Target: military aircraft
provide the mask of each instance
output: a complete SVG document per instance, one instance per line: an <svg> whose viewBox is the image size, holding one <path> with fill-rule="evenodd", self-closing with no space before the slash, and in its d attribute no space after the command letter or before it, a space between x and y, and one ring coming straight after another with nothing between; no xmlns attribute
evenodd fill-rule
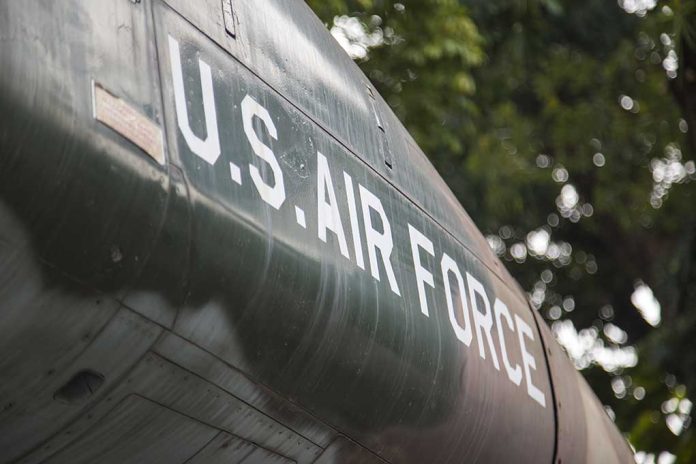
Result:
<svg viewBox="0 0 696 464"><path fill-rule="evenodd" d="M0 3L0 463L585 463L632 462L632 451L586 383L574 369L548 329L421 150L370 83L301 0L7 0Z"/></svg>

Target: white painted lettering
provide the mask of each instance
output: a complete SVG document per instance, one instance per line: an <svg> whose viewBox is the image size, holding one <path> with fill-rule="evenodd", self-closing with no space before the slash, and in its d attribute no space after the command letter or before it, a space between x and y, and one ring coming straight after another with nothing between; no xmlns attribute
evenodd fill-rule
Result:
<svg viewBox="0 0 696 464"><path fill-rule="evenodd" d="M327 159L322 153L317 152L317 189L318 235L319 239L326 243L327 242L326 233L327 229L332 231L338 239L341 252L346 258L350 259L345 234L337 204L336 197L330 172ZM326 197L328 194L328 202Z"/></svg>
<svg viewBox="0 0 696 464"><path fill-rule="evenodd" d="M524 338L525 336L534 342L534 336L531 327L515 313L515 321L517 328L519 341L526 380L527 390L530 397L536 401L543 407L545 407L545 394L537 388L532 382L531 375L531 370L536 370L536 364L535 359L527 350Z"/></svg>
<svg viewBox="0 0 696 464"><path fill-rule="evenodd" d="M496 369L500 370L499 364L492 337L491 332L493 324L493 318L491 310L490 303L483 286L477 279L467 272L467 284L469 291L469 298L475 326L480 356L486 360L486 355L484 343L484 334L491 354L491 358ZM483 304L485 312L481 312L477 302L477 294Z"/></svg>
<svg viewBox="0 0 696 464"><path fill-rule="evenodd" d="M343 174L346 190L346 194L348 203L349 215L351 226L351 230L357 265L364 270L365 268L364 260L361 237L358 220L354 189L352 179L350 175L345 172Z"/></svg>
<svg viewBox="0 0 696 464"><path fill-rule="evenodd" d="M270 166L273 173L274 181L274 185L270 185L265 182L260 173L258 168L252 163L249 164L251 177L262 199L267 203L276 209L280 209L285 199L285 191L282 171L272 150L260 140L253 127L253 118L258 117L265 125L271 137L277 141L277 130L268 111L248 94L243 100L241 104L244 131L251 146L255 154L263 160Z"/></svg>
<svg viewBox="0 0 696 464"><path fill-rule="evenodd" d="M214 165L221 153L211 71L209 65L199 59L199 65L202 95L207 135L205 141L194 134L191 128L188 113L179 46L178 41L169 35L169 48L178 126L190 150L209 164Z"/></svg>
<svg viewBox="0 0 696 464"><path fill-rule="evenodd" d="M514 332L513 322L508 307L502 301L496 298L493 309L494 310L500 343L500 348L504 367L511 382L519 386L522 378L522 370L518 363L514 368L512 367L508 357L504 332L501 316L505 319L506 323L510 330Z"/></svg>
<svg viewBox="0 0 696 464"><path fill-rule="evenodd" d="M432 241L415 228L410 224L408 224L409 233L415 273L416 275L417 286L421 310L424 315L429 316L429 314L424 284L427 283L430 287L434 288L434 279L432 273L422 266L419 248L421 248L434 257L434 249Z"/></svg>
<svg viewBox="0 0 696 464"><path fill-rule="evenodd" d="M387 218L381 202L374 194L361 185L359 187L368 254L372 276L379 281L380 277L379 268L377 260L377 249L379 249L383 263L389 282L391 290L398 295L401 296L390 259L393 248L393 244L390 224ZM378 232L372 224L371 211L373 211L379 215L382 225L383 232Z"/></svg>
<svg viewBox="0 0 696 464"><path fill-rule="evenodd" d="M463 279L460 271L455 261L444 252L441 264L441 268L450 323L454 331L457 338L467 346L470 346L472 339L472 332L469 314L469 309L466 300L466 294ZM449 277L450 272L454 275L457 281L457 286L456 291L461 308L461 314L463 318L465 327L462 328L456 318Z"/></svg>

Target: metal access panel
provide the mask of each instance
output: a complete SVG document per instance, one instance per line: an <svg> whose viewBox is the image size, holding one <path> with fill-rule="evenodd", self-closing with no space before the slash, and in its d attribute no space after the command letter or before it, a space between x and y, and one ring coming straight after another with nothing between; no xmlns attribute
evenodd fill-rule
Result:
<svg viewBox="0 0 696 464"><path fill-rule="evenodd" d="M261 410L248 404L226 390L151 351L143 357L128 374L119 378L118 385L104 391L86 412L61 427L59 431L19 461L24 464L51 462L114 462L162 462L183 463L190 459L201 459L205 456L238 456L231 448L245 441L247 452L239 458L248 459L254 456L270 456L280 463L291 461L300 464L310 464L322 453L322 448ZM237 440L233 444L228 440L233 438Z"/></svg>
<svg viewBox="0 0 696 464"><path fill-rule="evenodd" d="M53 464L87 464L97 462L107 464L134 463L160 463L183 464L215 437L218 431L183 415L177 413L142 397L134 395L126 398L120 403L106 416L87 431L82 437L43 462Z"/></svg>

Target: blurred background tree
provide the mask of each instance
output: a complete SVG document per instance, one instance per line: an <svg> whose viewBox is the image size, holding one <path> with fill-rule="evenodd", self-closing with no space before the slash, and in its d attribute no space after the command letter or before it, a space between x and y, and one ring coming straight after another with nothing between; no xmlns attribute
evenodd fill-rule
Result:
<svg viewBox="0 0 696 464"><path fill-rule="evenodd" d="M528 292L531 304L545 315L558 339L637 450L637 461L652 462L696 462L696 437L691 426L691 393L696 391L696 197L696 84L696 0L584 0L307 0L372 81L423 148L510 270Z"/></svg>

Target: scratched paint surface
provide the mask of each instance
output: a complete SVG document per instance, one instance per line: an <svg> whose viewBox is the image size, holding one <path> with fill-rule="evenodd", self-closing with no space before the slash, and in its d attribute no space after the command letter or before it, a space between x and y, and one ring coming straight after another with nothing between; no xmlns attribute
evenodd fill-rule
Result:
<svg viewBox="0 0 696 464"><path fill-rule="evenodd" d="M449 458L498 461L525 454L531 462L549 460L552 452L553 410L542 345L527 305L448 231L437 224L357 155L344 147L283 98L164 6L157 27L163 77L170 137L189 182L194 212L192 265L195 277L175 330L312 411L384 457L399 462L446 462ZM425 315L421 306L408 225L432 242L432 253L421 250L422 266L433 274L433 285L424 286ZM485 313L484 297L492 320L494 300L503 301L509 309L510 322L487 331L475 325L474 303ZM525 348L536 366L528 369L531 385L540 392L536 400L529 394L516 316L529 330ZM451 258L464 283L461 294L454 271L447 274L455 322L449 316L446 287L441 270L444 254ZM389 232L389 248L370 247L369 227L384 236L386 222ZM480 283L485 295L471 302L467 276ZM505 447L496 446L501 429L528 431L510 436ZM458 338L454 327L472 332L467 343ZM504 365L506 361L521 377L510 379ZM369 207L367 198L376 199L383 210ZM525 414L510 415L513 407Z"/></svg>
<svg viewBox="0 0 696 464"><path fill-rule="evenodd" d="M0 462L193 462L213 460L314 463L361 462L624 462L632 455L595 396L570 365L542 322L540 335L525 297L429 162L377 93L370 98L365 77L329 36L325 28L301 0L233 0L234 38L229 35L219 0L144 0L140 2L9 0L0 5L0 273ZM93 110L95 83L164 132L165 165L146 155L133 126L103 124ZM57 396L86 369L102 376L101 386ZM552 392L540 336L544 339L554 383Z"/></svg>

